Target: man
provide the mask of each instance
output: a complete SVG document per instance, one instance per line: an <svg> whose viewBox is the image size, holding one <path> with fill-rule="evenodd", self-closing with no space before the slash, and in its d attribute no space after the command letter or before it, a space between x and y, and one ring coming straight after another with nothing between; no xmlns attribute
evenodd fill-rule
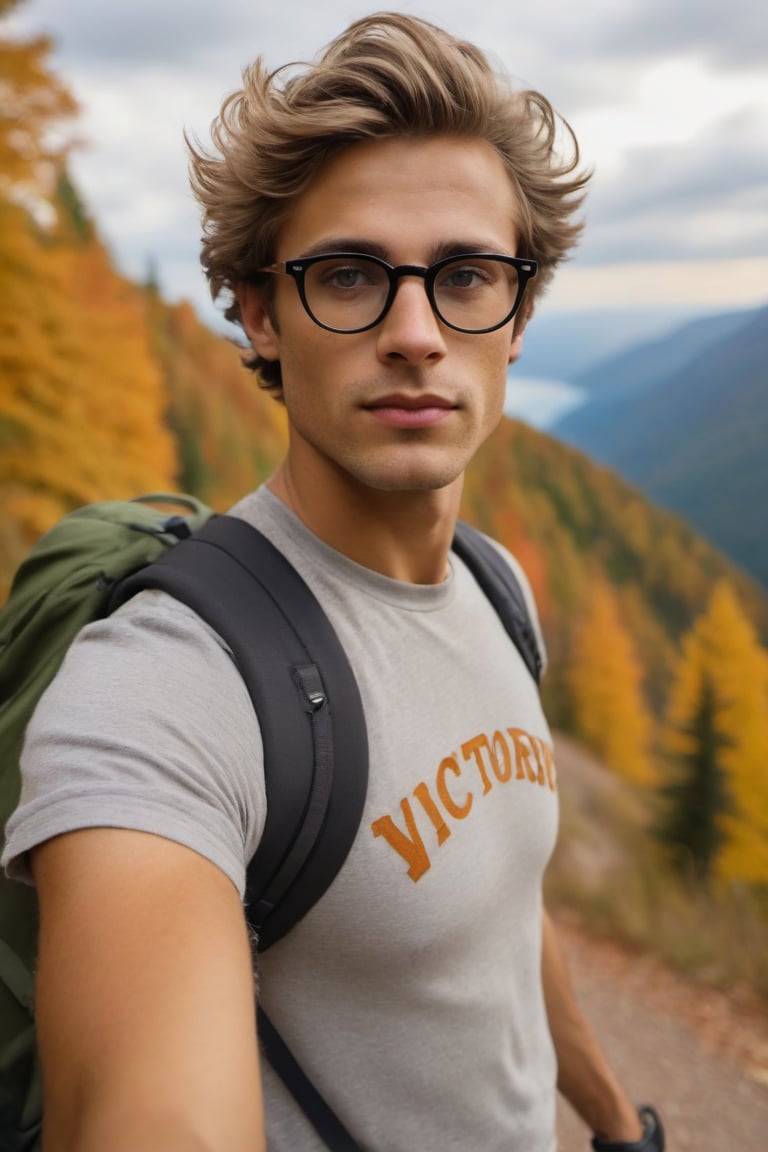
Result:
<svg viewBox="0 0 768 1152"><path fill-rule="evenodd" d="M193 183L205 211L203 259L215 295L229 291L229 315L243 324L264 382L284 400L290 429L287 456L267 484L233 510L268 534L310 584L344 643L361 689L371 745L370 782L363 820L348 859L330 889L293 931L259 960L259 996L302 1066L362 1148L553 1152L555 1081L599 1137L632 1143L643 1135L637 1113L611 1073L574 1001L551 924L542 911L541 878L556 836L557 804L549 734L533 681L468 570L450 552L466 466L501 418L508 365L517 357L535 299L578 235L573 216L587 178L554 152L557 121L544 97L508 90L476 49L410 17L382 14L353 25L315 65L283 83L256 64L221 112L212 156L192 148ZM45 1152L318 1150L323 1146L304 1115L257 1055L251 952L241 903L245 871L265 822L258 719L225 648L192 612L158 593L145 593L78 639L27 733L23 803L9 830L8 854L21 874L28 858L42 906L37 1020L45 1075Z"/></svg>

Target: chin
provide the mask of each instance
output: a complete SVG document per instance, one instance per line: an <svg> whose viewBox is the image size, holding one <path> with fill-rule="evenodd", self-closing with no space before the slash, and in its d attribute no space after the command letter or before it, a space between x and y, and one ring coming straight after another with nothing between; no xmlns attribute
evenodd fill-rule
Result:
<svg viewBox="0 0 768 1152"><path fill-rule="evenodd" d="M447 487L452 484L461 476L463 469L444 469L416 469L405 471L372 470L356 477L365 486L381 492L403 492L436 491Z"/></svg>

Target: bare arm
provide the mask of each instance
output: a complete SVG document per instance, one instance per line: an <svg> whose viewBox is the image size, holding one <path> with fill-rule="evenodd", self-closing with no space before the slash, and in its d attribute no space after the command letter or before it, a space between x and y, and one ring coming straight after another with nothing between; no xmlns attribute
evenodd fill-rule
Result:
<svg viewBox="0 0 768 1152"><path fill-rule="evenodd" d="M250 948L239 896L228 878L204 857L171 841L140 832L92 828L53 839L33 852L33 869L41 906L37 1014L44 1083L44 1140L46 1152L156 1152L264 1152L264 1140Z"/></svg>
<svg viewBox="0 0 768 1152"><path fill-rule="evenodd" d="M553 924L545 911L543 924L542 977L548 1019L558 1062L558 1088L595 1135L613 1141L636 1141L642 1136L642 1127L635 1108L613 1074L590 1026L578 1005Z"/></svg>

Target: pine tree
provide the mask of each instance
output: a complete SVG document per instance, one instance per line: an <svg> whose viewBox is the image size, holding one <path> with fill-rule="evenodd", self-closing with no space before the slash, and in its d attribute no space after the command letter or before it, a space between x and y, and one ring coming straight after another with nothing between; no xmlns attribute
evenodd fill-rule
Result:
<svg viewBox="0 0 768 1152"><path fill-rule="evenodd" d="M713 862L714 876L723 881L743 881L755 884L768 884L768 658L729 584L718 582L704 611L684 640L667 711L666 745L673 758L693 753L690 733L700 715L707 692L711 693L712 728L719 742L718 761L724 774L729 804L722 803L717 823L721 834L718 852Z"/></svg>
<svg viewBox="0 0 768 1152"><path fill-rule="evenodd" d="M684 876L691 874L697 880L708 886L713 873L715 862L725 838L722 821L729 807L723 756L727 741L718 730L716 693L709 678L705 676L702 681L698 704L690 723L679 734L681 747L675 758L676 763L673 778L660 788L662 803L662 814L656 833L658 839L668 847L677 870Z"/></svg>

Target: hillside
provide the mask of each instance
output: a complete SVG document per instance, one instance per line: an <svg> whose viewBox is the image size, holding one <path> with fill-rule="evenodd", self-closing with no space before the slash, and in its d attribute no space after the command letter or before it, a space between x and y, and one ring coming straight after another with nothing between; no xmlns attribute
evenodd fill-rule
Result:
<svg viewBox="0 0 768 1152"><path fill-rule="evenodd" d="M644 669L645 693L654 712L663 702L679 637L688 630L718 581L729 581L762 638L768 637L768 598L761 586L738 570L680 517L656 507L634 487L581 452L519 422L505 419L477 456L468 473L464 497L464 516L507 545L520 558L532 582L540 609L552 665L545 688L551 713L556 722L569 726L567 677L570 662L578 641L578 626L589 614L603 581L607 581L618 604L621 622L631 635Z"/></svg>
<svg viewBox="0 0 768 1152"><path fill-rule="evenodd" d="M592 400L554 426L553 435L578 446L640 487L652 500L679 513L753 576L768 585L768 512L762 495L768 488L768 307L741 317L737 314L713 319L709 326L690 325L665 341L642 347L601 365L579 381L591 391Z"/></svg>

